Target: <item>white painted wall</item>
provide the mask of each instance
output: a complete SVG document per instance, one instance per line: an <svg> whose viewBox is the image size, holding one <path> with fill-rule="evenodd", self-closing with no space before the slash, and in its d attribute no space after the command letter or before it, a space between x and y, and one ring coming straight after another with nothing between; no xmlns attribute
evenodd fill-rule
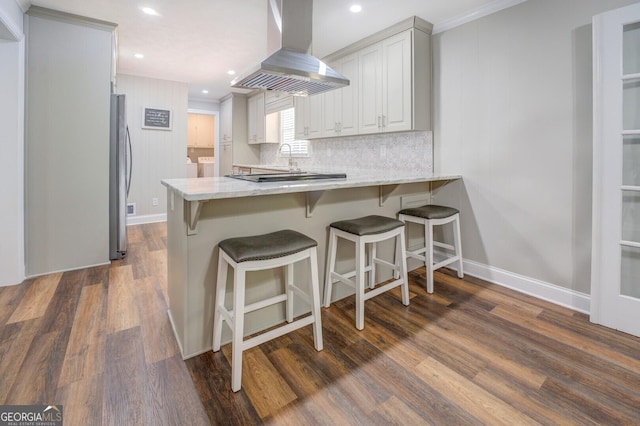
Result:
<svg viewBox="0 0 640 426"><path fill-rule="evenodd" d="M0 0L0 94L0 132L0 181L5 182L0 188L0 227L0 287L22 283L25 276L24 257L24 85L25 47L23 29L23 12L14 0Z"/></svg>
<svg viewBox="0 0 640 426"><path fill-rule="evenodd" d="M448 185L436 194L436 202L461 207L462 215L463 255L479 268L503 270L516 278L523 277L588 294L590 290L591 218L592 119L591 16L636 1L629 0L529 0L521 4L434 36L434 90L435 94L434 157L435 173L461 173L464 183Z"/></svg>
<svg viewBox="0 0 640 426"><path fill-rule="evenodd" d="M166 188L160 184L162 179L186 177L188 84L184 83L154 79L143 77L118 74L117 79L117 93L126 94L127 121L132 140L133 171L128 203L136 203L136 216L128 216L127 224L143 223L166 220ZM142 111L145 106L172 110L172 127L171 131L142 129ZM152 202L153 198L158 198L158 205L154 206Z"/></svg>

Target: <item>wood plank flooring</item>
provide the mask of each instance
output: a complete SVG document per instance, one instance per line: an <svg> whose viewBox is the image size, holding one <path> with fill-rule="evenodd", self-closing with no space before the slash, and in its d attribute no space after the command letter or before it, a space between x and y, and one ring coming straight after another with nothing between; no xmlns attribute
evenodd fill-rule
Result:
<svg viewBox="0 0 640 426"><path fill-rule="evenodd" d="M230 345L183 362L167 317L166 260L166 227L163 223L129 227L129 252L127 258L107 266L37 277L17 286L0 288L0 404L64 404L65 425L304 424L397 424L618 425L640 424L640 339L589 323L588 316L469 277L461 280L447 269L436 273L434 295L427 295L420 269L411 273L411 305L403 307L397 289L369 300L365 306L365 330L355 330L353 296L322 310L324 351L315 351L310 326L245 352L241 392L230 391Z"/></svg>

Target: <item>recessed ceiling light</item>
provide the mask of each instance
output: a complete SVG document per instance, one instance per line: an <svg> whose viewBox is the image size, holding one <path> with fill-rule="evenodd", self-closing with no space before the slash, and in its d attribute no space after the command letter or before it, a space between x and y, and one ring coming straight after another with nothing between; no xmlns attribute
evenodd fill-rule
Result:
<svg viewBox="0 0 640 426"><path fill-rule="evenodd" d="M358 13L362 11L362 6L358 4L355 4L350 7L350 11L353 13Z"/></svg>
<svg viewBox="0 0 640 426"><path fill-rule="evenodd" d="M153 8L147 7L143 7L142 10L145 14L156 16L159 16L159 13L155 10Z"/></svg>
<svg viewBox="0 0 640 426"><path fill-rule="evenodd" d="M226 74L231 75L235 75L235 71L234 70L230 70L226 72L228 73Z"/></svg>
<svg viewBox="0 0 640 426"><path fill-rule="evenodd" d="M203 94L208 94L209 92L209 91L205 89L203 90L202 91Z"/></svg>
<svg viewBox="0 0 640 426"><path fill-rule="evenodd" d="M134 53L134 57L135 57L139 59L145 58L144 57L144 55L140 53L136 53L135 55Z"/></svg>

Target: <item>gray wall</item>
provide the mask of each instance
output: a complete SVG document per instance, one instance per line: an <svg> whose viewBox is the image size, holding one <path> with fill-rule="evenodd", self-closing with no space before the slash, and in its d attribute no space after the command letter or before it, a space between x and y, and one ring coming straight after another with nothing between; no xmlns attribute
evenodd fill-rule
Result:
<svg viewBox="0 0 640 426"><path fill-rule="evenodd" d="M0 0L0 94L0 152L0 181L4 182L0 187L0 246L0 286L19 284L24 278L24 167L24 59L23 12L13 0Z"/></svg>
<svg viewBox="0 0 640 426"><path fill-rule="evenodd" d="M436 202L459 206L462 210L463 256L481 268L491 267L584 293L590 292L592 140L592 37L591 19L593 15L635 2L630 0L529 0L521 4L434 36L435 142L434 164L436 173L461 173L464 178L463 184L450 185L437 192Z"/></svg>
<svg viewBox="0 0 640 426"><path fill-rule="evenodd" d="M35 275L105 263L109 261L108 208L108 174L110 93L112 46L112 29L100 28L89 24L32 16L27 16L27 76L25 154L26 179L25 206L27 276Z"/></svg>
<svg viewBox="0 0 640 426"><path fill-rule="evenodd" d="M160 183L162 179L186 177L187 137L187 109L188 87L186 83L175 82L128 75L118 74L117 79L117 92L126 94L127 121L132 140L133 171L128 203L136 203L136 217L128 217L127 223L137 223L166 220L166 189ZM142 112L144 107L152 107L172 110L172 131L142 129ZM152 202L153 198L158 198L158 205L154 206Z"/></svg>

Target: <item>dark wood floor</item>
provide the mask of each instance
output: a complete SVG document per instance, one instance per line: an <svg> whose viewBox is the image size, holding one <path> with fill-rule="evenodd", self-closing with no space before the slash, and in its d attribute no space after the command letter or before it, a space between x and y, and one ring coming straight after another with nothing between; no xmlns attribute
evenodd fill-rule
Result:
<svg viewBox="0 0 640 426"><path fill-rule="evenodd" d="M506 424L510 425L533 424L640 424L640 339L591 324L584 315L469 277L461 280L447 271L436 273L435 295L425 293L419 269L411 274L411 305L404 308L396 291L381 295L366 302L365 330L355 330L353 298L348 298L322 310L324 351L315 352L310 326L245 352L242 390L236 394L230 391L230 344L218 353L208 353L182 362L167 316L166 267L166 229L164 223L129 227L129 257L110 265L31 279L18 286L0 288L0 404L64 404L65 425L111 424L115 425L280 424Z"/></svg>

